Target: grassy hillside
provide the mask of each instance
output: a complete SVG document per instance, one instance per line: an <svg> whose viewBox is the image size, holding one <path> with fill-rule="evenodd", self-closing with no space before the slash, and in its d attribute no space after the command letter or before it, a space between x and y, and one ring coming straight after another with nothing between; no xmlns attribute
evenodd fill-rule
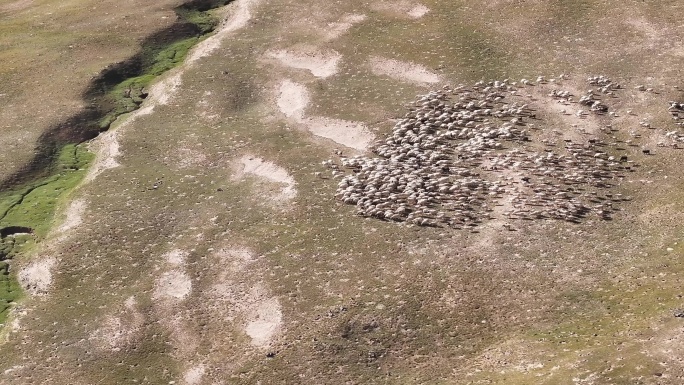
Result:
<svg viewBox="0 0 684 385"><path fill-rule="evenodd" d="M0 383L145 383L440 384L679 384L683 376L680 307L682 212L681 152L665 134L681 129L668 110L668 100L682 100L680 41L684 33L677 20L684 10L676 1L621 1L477 2L432 0L367 2L237 1L215 14L228 17L198 60L181 68L178 82L164 90L165 102L118 124L116 135L96 141L94 148L117 148L118 156L101 150L93 163L110 167L67 197L86 202L80 224L51 246L49 256L39 246L29 246L33 262L56 256L47 296L25 298L0 350ZM508 78L512 83L529 78L536 86L516 85L511 100L528 105L535 117L525 117L531 141L506 145L543 154L559 151L566 137L584 145L606 141L606 150L628 155L630 170L614 180L609 194L623 197L610 221L592 215L576 223L545 219L510 219L494 206L491 219L469 230L414 226L355 215L355 208L335 198L338 182L321 162L346 156L377 156L330 140L355 133L361 125L378 140L387 140L396 121L413 108L414 97L442 87ZM577 101L590 87L588 76L604 75L623 86L599 95L615 115L590 113L576 103L562 104L548 95L554 90L570 90ZM110 89L113 100L137 94L150 79L143 77ZM176 63L185 53L186 41L157 54L163 63ZM28 223L39 215L9 210L14 223ZM35 194L60 194L47 184ZM91 162L76 149L71 159ZM535 81L540 74L555 82ZM79 175L66 167L63 175Z"/></svg>

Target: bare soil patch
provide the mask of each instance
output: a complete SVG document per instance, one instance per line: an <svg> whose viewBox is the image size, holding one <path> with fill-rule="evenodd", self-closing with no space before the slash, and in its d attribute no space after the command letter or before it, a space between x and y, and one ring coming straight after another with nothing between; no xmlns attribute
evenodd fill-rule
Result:
<svg viewBox="0 0 684 385"><path fill-rule="evenodd" d="M277 103L279 109L285 116L299 120L303 119L305 109L307 108L310 102L310 97L308 91L305 86L294 82L286 78L280 85Z"/></svg>
<svg viewBox="0 0 684 385"><path fill-rule="evenodd" d="M252 17L252 10L256 5L260 3L260 0L243 0L239 1L235 1L228 6L228 16L216 30L214 34L196 46L190 54L186 63L191 64L203 57L206 57L220 48L223 40L232 33L247 26L249 21Z"/></svg>
<svg viewBox="0 0 684 385"><path fill-rule="evenodd" d="M377 2L372 5L373 9L392 15L412 19L419 19L426 15L431 10L423 4L416 2L401 0L399 1L383 1Z"/></svg>
<svg viewBox="0 0 684 385"><path fill-rule="evenodd" d="M255 308L249 316L245 327L245 331L252 340L252 345L261 348L268 347L270 343L280 330L282 322L282 312L277 298L273 297L261 301L254 305Z"/></svg>
<svg viewBox="0 0 684 385"><path fill-rule="evenodd" d="M292 80L285 80L281 84L277 101L278 108L285 116L293 118L306 129L314 135L335 141L334 142L356 150L363 151L370 145L374 138L373 134L363 123L325 117L313 116L306 116L304 112L310 103L310 96L305 86L291 81Z"/></svg>
<svg viewBox="0 0 684 385"><path fill-rule="evenodd" d="M176 301L185 299L192 291L192 283L189 276L184 271L178 270L173 270L162 273L161 275L157 280L154 295L155 298L160 299L167 299Z"/></svg>
<svg viewBox="0 0 684 385"><path fill-rule="evenodd" d="M0 13L9 12L17 12L25 9L31 6L34 2L34 0L17 0L0 6Z"/></svg>
<svg viewBox="0 0 684 385"><path fill-rule="evenodd" d="M378 57L372 57L369 62L372 71L375 75L382 76L388 76L394 79L407 82L424 85L437 83L441 81L440 76L421 65L413 63L405 62L393 59Z"/></svg>
<svg viewBox="0 0 684 385"><path fill-rule="evenodd" d="M21 270L18 275L19 281L23 288L32 295L43 295L47 294L52 284L52 272L57 263L57 259L53 257L43 257L45 258L35 260Z"/></svg>
<svg viewBox="0 0 684 385"><path fill-rule="evenodd" d="M64 221L57 231L59 233L68 231L73 229L79 226L82 222L82 217L84 213L87 206L85 200L81 199L76 199L70 203L66 210L65 215L66 217Z"/></svg>
<svg viewBox="0 0 684 385"><path fill-rule="evenodd" d="M308 117L302 120L302 124L314 135L332 140L334 142L359 151L365 151L374 139L374 135L363 123L323 117Z"/></svg>
<svg viewBox="0 0 684 385"><path fill-rule="evenodd" d="M281 50L267 52L266 56L278 60L281 64L291 68L308 70L314 76L318 78L327 78L336 74L338 70L338 64L342 57L339 53L333 50L320 50L312 46L304 45Z"/></svg>
<svg viewBox="0 0 684 385"><path fill-rule="evenodd" d="M272 162L265 161L264 159L248 155L240 158L234 178L238 179L242 178L246 175L253 175L266 180L270 182L284 185L279 195L282 199L292 199L297 196L296 182L292 176L283 168Z"/></svg>
<svg viewBox="0 0 684 385"><path fill-rule="evenodd" d="M342 17L339 21L335 22L329 24L324 32L323 32L325 40L329 40L328 41L336 39L343 35L351 28L355 25L362 22L366 20L367 16L363 14L347 14Z"/></svg>
<svg viewBox="0 0 684 385"><path fill-rule="evenodd" d="M201 364L188 369L185 373L183 377L185 384L190 385L196 385L200 384L204 375L206 371L206 366Z"/></svg>

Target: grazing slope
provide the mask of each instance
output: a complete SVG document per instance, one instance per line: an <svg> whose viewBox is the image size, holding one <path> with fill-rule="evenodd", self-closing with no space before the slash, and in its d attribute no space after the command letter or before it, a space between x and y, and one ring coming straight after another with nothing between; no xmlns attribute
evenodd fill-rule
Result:
<svg viewBox="0 0 684 385"><path fill-rule="evenodd" d="M23 254L11 263L28 293L10 313L0 349L0 383L113 384L133 382L155 384L280 383L443 384L681 384L684 377L681 310L682 234L684 223L682 159L682 17L684 6L675 1L501 1L398 0L327 2L308 0L236 0L214 13L222 19L211 36L189 49L181 64L147 84L139 107L90 144L96 156L82 185L60 202L54 226L28 215L34 223L12 223L0 234ZM128 15L136 20L156 20L148 34L169 25L159 17L173 14L132 2L117 2L120 18L91 20L104 28ZM84 78L134 53L128 46L87 64L73 78ZM45 8L1 4L0 12L27 20L58 5L45 0ZM33 108L13 93L14 105L0 120L10 126ZM50 123L63 120L58 103L48 103ZM140 87L110 88L114 99ZM22 249L20 241L41 235L42 241ZM54 29L70 20L59 13L51 22ZM41 76L18 71L29 80Z"/></svg>

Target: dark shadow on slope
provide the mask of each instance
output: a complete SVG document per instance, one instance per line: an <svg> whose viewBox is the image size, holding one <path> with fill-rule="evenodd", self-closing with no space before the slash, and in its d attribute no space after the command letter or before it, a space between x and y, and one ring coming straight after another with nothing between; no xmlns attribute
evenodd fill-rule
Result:
<svg viewBox="0 0 684 385"><path fill-rule="evenodd" d="M125 108L121 108L121 101L113 99L112 92L123 83L135 78L149 75L150 80L182 61L181 57L170 58L171 66L158 65L159 56L169 47L211 32L217 24L217 20L212 18L206 11L226 5L233 0L192 0L174 9L177 15L177 20L174 24L147 37L141 43L141 49L129 59L106 67L91 82L82 96L87 106L81 111L44 131L38 139L33 158L18 171L0 182L0 191L6 191L50 175L53 171L55 160L61 148L68 144L78 144L95 138L102 132L108 130L115 118L120 115L137 109L147 95L144 86L139 85L134 89L124 90L128 99ZM186 49L179 56L184 56Z"/></svg>

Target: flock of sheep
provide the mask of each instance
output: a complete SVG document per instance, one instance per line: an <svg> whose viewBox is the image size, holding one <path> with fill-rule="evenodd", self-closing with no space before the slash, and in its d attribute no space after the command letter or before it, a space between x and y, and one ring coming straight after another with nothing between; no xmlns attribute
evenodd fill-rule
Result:
<svg viewBox="0 0 684 385"><path fill-rule="evenodd" d="M544 131L532 107L519 101L510 101L513 95L519 95L521 85L534 85L528 79L517 83L508 81L479 82L471 87L444 88L419 97L405 117L397 122L388 138L373 147L374 156L341 157L339 163L331 160L323 162L339 180L336 198L355 207L358 215L424 226L472 227L495 216L515 219L537 219L550 218L576 222L592 214L608 220L616 209L615 203L628 199L612 189L634 166L616 142L607 143L594 135L573 140L561 135L555 140L537 140ZM595 87L579 98L578 104L597 114L607 114L609 108L601 100L601 94L612 95L622 87L601 76L588 78L588 83ZM568 104L575 97L568 91L554 90L548 96ZM684 105L671 104L672 113L684 112ZM577 116L583 119L588 112L579 109ZM538 77L537 83L546 83L545 77Z"/></svg>

